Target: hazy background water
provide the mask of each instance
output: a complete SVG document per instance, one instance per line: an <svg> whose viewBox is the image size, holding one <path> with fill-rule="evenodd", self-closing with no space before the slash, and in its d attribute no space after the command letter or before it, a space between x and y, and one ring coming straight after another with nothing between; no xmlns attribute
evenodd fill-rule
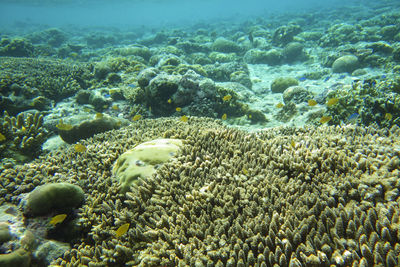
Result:
<svg viewBox="0 0 400 267"><path fill-rule="evenodd" d="M368 1L328 0L272 0L199 0L195 1L181 0L168 1L164 0L153 1L149 0L143 1L134 0L128 1L56 1L27 1L19 0L7 2L3 0L0 4L0 23L2 27L27 27L37 25L52 27L74 26L91 27L114 27L149 26L184 25L189 23L208 22L224 19L246 19L261 16L273 16L289 12L308 12L322 10L328 10L345 7L349 5L367 5Z"/></svg>

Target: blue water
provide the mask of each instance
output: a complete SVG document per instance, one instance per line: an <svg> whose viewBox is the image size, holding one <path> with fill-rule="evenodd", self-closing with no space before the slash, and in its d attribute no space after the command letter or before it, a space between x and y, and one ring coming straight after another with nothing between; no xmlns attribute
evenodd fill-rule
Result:
<svg viewBox="0 0 400 267"><path fill-rule="evenodd" d="M237 0L233 1L229 0L167 1L157 1L1 1L0 6L0 26L7 26L25 28L31 26L43 26L58 27L67 26L100 27L163 26L192 23L217 21L223 19L246 19L261 16L272 17L289 12L303 12L323 10L329 10L355 4L360 1L330 0L325 1L311 0L298 1L294 0L275 1L267 0L249 0L245 1Z"/></svg>

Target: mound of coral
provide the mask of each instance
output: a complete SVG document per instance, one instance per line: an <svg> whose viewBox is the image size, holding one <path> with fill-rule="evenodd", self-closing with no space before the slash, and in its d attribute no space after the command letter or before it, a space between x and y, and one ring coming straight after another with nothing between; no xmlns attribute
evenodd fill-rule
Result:
<svg viewBox="0 0 400 267"><path fill-rule="evenodd" d="M19 194L31 192L37 185L54 182L67 182L81 186L86 195L86 201L77 214L82 235L73 248L52 263L63 266L198 266L370 266L375 265L398 266L400 249L399 165L400 147L400 130L396 125L389 130L351 126L330 126L315 128L277 128L255 133L226 128L214 120L192 117L186 122L170 119L143 120L135 122L128 127L101 134L82 142L87 148L86 152L78 153L71 148L57 150L28 164L5 170L0 174L2 202L17 202ZM138 144L157 138L175 138L183 140L184 144L179 155L158 168L152 177L133 184L129 191L124 194L112 172L113 165L121 154ZM130 227L126 233L120 233L119 227L128 223Z"/></svg>
<svg viewBox="0 0 400 267"><path fill-rule="evenodd" d="M0 89L2 94L5 99L1 102L1 107L9 111L18 109L15 113L28 109L28 106L36 108L34 99L38 97L53 100L59 100L72 95L81 89L89 86L88 81L90 77L89 69L87 64L72 64L57 60L29 58L23 58L1 57L0 60L1 67L0 68ZM25 104L19 103L26 99L31 100L31 103Z"/></svg>

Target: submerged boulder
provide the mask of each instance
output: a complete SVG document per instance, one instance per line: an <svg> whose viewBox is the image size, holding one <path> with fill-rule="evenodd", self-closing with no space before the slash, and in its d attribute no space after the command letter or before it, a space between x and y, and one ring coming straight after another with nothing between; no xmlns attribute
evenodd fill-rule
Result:
<svg viewBox="0 0 400 267"><path fill-rule="evenodd" d="M25 208L25 213L34 216L47 214L55 210L61 210L68 209L80 206L84 201L84 192L79 186L67 183L49 183L35 188L32 192L28 194L27 198L27 202Z"/></svg>
<svg viewBox="0 0 400 267"><path fill-rule="evenodd" d="M357 57L353 55L346 55L341 57L340 57L333 62L332 67L332 72L337 73L341 73L346 72L350 73L359 68L359 62Z"/></svg>

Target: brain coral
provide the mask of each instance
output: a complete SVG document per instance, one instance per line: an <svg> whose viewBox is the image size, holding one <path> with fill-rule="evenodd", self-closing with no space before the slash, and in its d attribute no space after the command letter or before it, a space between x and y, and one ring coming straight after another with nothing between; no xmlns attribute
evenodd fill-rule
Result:
<svg viewBox="0 0 400 267"><path fill-rule="evenodd" d="M87 200L80 210L81 223L88 232L74 248L52 263L64 266L182 266L368 266L376 265L395 266L399 265L400 239L399 175L400 129L396 126L389 129L362 128L355 126L307 128L276 128L254 133L227 128L209 119L192 118L186 123L177 120L164 118L155 120L143 120L135 122L129 127L98 135L86 141L87 153L75 154L72 148L56 151L31 163L1 172L1 201L16 201L14 196L30 191L38 184L62 181L79 184L85 192ZM157 169L152 178L133 185L129 193L119 194L119 186L110 171L116 159L135 144L156 138L177 138L185 141L180 154L176 158ZM115 231L127 222L131 228L124 235L117 237Z"/></svg>

